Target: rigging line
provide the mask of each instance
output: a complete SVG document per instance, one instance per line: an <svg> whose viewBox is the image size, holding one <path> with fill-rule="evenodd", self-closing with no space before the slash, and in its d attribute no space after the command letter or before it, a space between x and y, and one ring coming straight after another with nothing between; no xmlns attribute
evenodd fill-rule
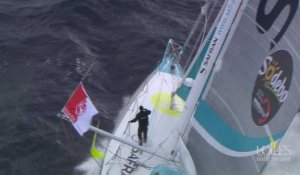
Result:
<svg viewBox="0 0 300 175"><path fill-rule="evenodd" d="M103 135L104 136L111 135L111 134L105 131L101 130L98 129L93 126L90 126L90 130L96 132L97 132ZM128 140L126 144L126 141L125 144L125 145L128 145L128 147L134 147L138 149L141 148L143 148L143 151L149 154L152 154L153 156L153 151L149 150L147 150L144 148L138 145L134 145L134 146L129 144ZM159 155L154 155L159 158L167 161L170 160L170 159L163 157ZM113 138L118 140L115 141L120 142L118 149L119 148L120 151L120 145L124 143L121 143L125 141L123 141L122 142L121 141L116 138ZM113 155L116 155L114 152ZM107 150L109 150L108 148Z"/></svg>
<svg viewBox="0 0 300 175"><path fill-rule="evenodd" d="M113 156L111 158L106 164L110 164L112 163L108 163L111 161L116 158L116 157L120 159L127 160L127 158L122 157L118 155L118 153L120 149L119 149L115 152L111 151L108 147L109 146L104 146L101 142L96 144L100 145L107 153L107 151L111 153Z"/></svg>
<svg viewBox="0 0 300 175"><path fill-rule="evenodd" d="M106 163L106 165L109 164L117 164L119 165L124 164L120 161L123 160L128 161L128 159L121 156L118 154L121 154L121 150L120 147L121 147L120 145L116 153L112 152L111 150L107 148L107 151L111 153L113 155L110 160ZM136 165L137 164L140 166L150 168L155 168L153 167L147 166L145 165L145 161L142 162L136 161ZM118 162L120 163L111 163L112 160L116 158L120 159L119 160ZM145 159L147 160L150 159L154 157L153 155L150 155L149 158ZM127 146L127 145L125 144L119 144L124 146L125 145ZM129 146L127 147L132 147L130 146ZM157 152L156 150L155 153ZM131 148L127 148L129 149Z"/></svg>
<svg viewBox="0 0 300 175"><path fill-rule="evenodd" d="M170 138L172 138L170 136L174 133L172 132L171 131L167 137L165 137L165 139L158 144L160 146L158 146L156 151L154 152L156 153L160 150L163 144ZM176 132L176 129L174 129L172 130ZM154 133L153 135L155 135ZM176 162L175 160L174 162Z"/></svg>
<svg viewBox="0 0 300 175"><path fill-rule="evenodd" d="M149 157L141 162L138 162L141 164L145 166L145 163L151 159L156 157L154 155L150 155ZM171 162L177 163L180 161L176 161L171 159L170 159L166 161ZM160 147L162 146L158 147L155 151L156 154L161 148ZM153 168L156 166L146 166L149 168Z"/></svg>
<svg viewBox="0 0 300 175"><path fill-rule="evenodd" d="M168 137L171 136L172 132L169 134L169 136L164 139L161 143L157 144L159 145L155 151L156 154L159 150L162 150L162 145L171 137ZM153 158L154 156L155 155L151 155L141 163L145 164L145 163L149 160ZM166 160L168 161L177 163L175 162L179 162L171 159Z"/></svg>
<svg viewBox="0 0 300 175"><path fill-rule="evenodd" d="M168 88L172 90L176 90L178 85L177 86L178 82L180 84L179 78L180 80L180 78L175 75L172 75L172 73L170 79L172 79L172 82L176 82L175 86L173 83L168 83L167 78L166 79L165 75L161 75L163 82L162 81L161 85L162 87L164 82Z"/></svg>
<svg viewBox="0 0 300 175"><path fill-rule="evenodd" d="M171 83L167 83L166 77L163 77L163 80L170 90L171 88L170 97L170 104L169 109L173 110L173 108L172 108L175 95L176 95L175 93L178 88L179 88L180 82L179 78L174 76L171 76L172 82L176 82L175 84Z"/></svg>
<svg viewBox="0 0 300 175"><path fill-rule="evenodd" d="M162 80L161 86L162 88L163 84L167 84L166 85L169 89L173 89L172 86L172 84L171 86L163 75Z"/></svg>
<svg viewBox="0 0 300 175"><path fill-rule="evenodd" d="M193 35L194 35L199 24L202 19L204 11L207 11L207 6L206 2L204 3L206 4L201 7L201 11L198 16L195 23L194 24L191 31L188 36L182 47L182 49L179 54L177 61L177 62L181 62L180 61L182 57L182 54L185 52L187 47L191 40ZM206 10L204 10L205 8Z"/></svg>
<svg viewBox="0 0 300 175"><path fill-rule="evenodd" d="M207 17L205 18L204 27L205 27L203 32L201 35L201 31L199 35L200 36L198 36L196 41L192 48L192 50L191 50L189 55L188 55L186 63L183 69L186 70L189 65L190 60L191 61L196 49L198 48L198 46L202 44L202 38L205 38L205 33L207 22L208 24ZM199 43L201 37L201 41L199 45Z"/></svg>
<svg viewBox="0 0 300 175"><path fill-rule="evenodd" d="M154 103L153 114L151 115L156 114L158 116L159 113L158 112L157 107L159 104L161 97L161 93L159 93L158 98L156 100L155 105ZM162 117L154 117L156 118L151 117L151 121L149 122L155 123L159 123L160 120L162 120ZM154 126L156 125L151 125L149 129L151 129L156 132L150 134L155 135L158 130L156 130ZM163 83L160 83L159 92L162 92ZM158 82L158 79L157 80Z"/></svg>
<svg viewBox="0 0 300 175"><path fill-rule="evenodd" d="M197 38L196 42L193 46L193 48L188 57L187 56L187 61L186 61L187 63L185 65L184 70L186 70L186 67L190 64L188 64L192 58L192 56L194 52L197 47L201 36L205 36L205 29L203 32L203 28L201 28L199 34L198 38ZM205 24L207 24L207 18L205 18L204 23ZM204 15L201 13L200 12L201 16L201 20L202 20L202 16ZM205 10L203 10L203 12L204 14L204 11L207 11ZM206 14L205 14L206 16L208 15ZM202 35L200 34L203 33ZM209 3L210 5L210 2Z"/></svg>
<svg viewBox="0 0 300 175"><path fill-rule="evenodd" d="M98 133L102 135L113 139L119 142L124 143L133 147L135 147L144 151L145 152L150 153L148 154L153 154L153 151L151 150L136 144L132 142L115 135L112 134L103 130L101 130L93 126L90 126L89 129L90 130ZM155 155L155 156L165 160L169 160L170 159L163 157L165 156L159 155Z"/></svg>
<svg viewBox="0 0 300 175"><path fill-rule="evenodd" d="M207 43L209 38L205 36L210 36L212 34L213 30L213 28L214 28L218 25L218 21L219 21L222 15L222 13L220 12L224 11L225 7L224 4L223 6L220 10L218 15L215 18L214 22L211 26L209 31L207 35L204 35L205 40L207 40ZM205 45L201 45L197 48L199 48L191 63L192 64L186 64L189 65L189 66L184 76L183 75L183 79L187 77L188 76L188 72L190 72L190 71L195 63L196 63L197 59L194 58L198 56L199 56L201 52L199 51L202 50L203 50L204 46ZM211 10L209 14L207 19L210 19L210 15L211 17L214 10ZM214 4L212 8L213 9L215 9L217 5L217 2L214 2ZM205 22L208 23L208 20ZM189 59L191 59L190 57Z"/></svg>
<svg viewBox="0 0 300 175"><path fill-rule="evenodd" d="M91 157L100 168L101 168L103 164L100 163L102 162L100 162L95 158L93 157L90 151L89 150L89 154Z"/></svg>
<svg viewBox="0 0 300 175"><path fill-rule="evenodd" d="M160 131L159 130L154 128L158 125L157 124L161 123L161 119L162 121L164 117L162 113L161 115L159 111L157 108L154 108L155 113L157 117L153 118L152 122L153 120L154 125L151 126L152 131L155 131L151 133L152 136L158 134L156 133ZM161 98L161 94L160 94L157 99L156 104L160 104L158 103L160 102L162 97ZM161 93L161 90L160 91Z"/></svg>
<svg viewBox="0 0 300 175"><path fill-rule="evenodd" d="M147 94L148 92L148 88L149 90L148 85L149 87L149 82L145 84L145 86L136 99L138 98L142 98L142 100L142 104L145 100L145 97L143 97L143 98L141 97ZM159 78L156 78L153 82L154 85L155 83L155 82L159 81ZM161 86L160 87L161 90L162 83L160 83ZM143 89L147 88L146 89L146 90ZM138 105L138 102L137 103Z"/></svg>
<svg viewBox="0 0 300 175"><path fill-rule="evenodd" d="M142 85L143 87L142 88L135 99L136 103L138 104L138 103L137 99L140 98L145 95L148 91L148 84L149 84L147 80L147 83L146 83Z"/></svg>
<svg viewBox="0 0 300 175"><path fill-rule="evenodd" d="M127 131L128 129L129 131L127 135L129 134L130 136L130 126L129 121L126 125L126 127L123 133L123 135L125 135Z"/></svg>
<svg viewBox="0 0 300 175"><path fill-rule="evenodd" d="M193 54L194 56L195 51L198 47L199 46L202 44L206 35L205 36L206 29L208 22L208 18L206 14L205 18L204 27L202 34L200 33L195 44L192 49L192 50L189 55L188 58L188 62L190 62L190 59L191 61ZM184 68L185 69L187 68L188 64L186 64ZM186 77L185 75L184 77Z"/></svg>
<svg viewBox="0 0 300 175"><path fill-rule="evenodd" d="M197 18L197 19L188 37L183 46L183 50L184 50L190 41L196 30L201 21L203 16L206 15L207 10L208 8L208 4L204 3L206 4L201 7L201 11Z"/></svg>
<svg viewBox="0 0 300 175"><path fill-rule="evenodd" d="M149 130L153 132L149 132L149 135L150 137L157 134L158 130L156 129L155 128L156 125L159 124L162 119L162 117L151 117L151 121L149 121L153 124L150 125ZM155 113L155 116L159 116L158 114L160 113L157 111L158 110L154 108L153 112L153 116Z"/></svg>

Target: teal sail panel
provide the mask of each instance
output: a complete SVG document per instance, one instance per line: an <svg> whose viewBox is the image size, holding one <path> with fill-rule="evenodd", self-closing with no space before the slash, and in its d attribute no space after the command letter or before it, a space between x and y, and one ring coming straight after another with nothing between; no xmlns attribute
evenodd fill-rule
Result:
<svg viewBox="0 0 300 175"><path fill-rule="evenodd" d="M269 136L256 137L250 136L245 135L238 131L233 128L228 124L222 118L205 100L201 100L197 109L195 112L195 117L196 121L200 123L204 128L211 136L213 138L225 147L232 150L239 152L247 152L254 151L262 147L270 144L270 140ZM282 131L273 135L274 140L277 140L281 138L286 131Z"/></svg>
<svg viewBox="0 0 300 175"><path fill-rule="evenodd" d="M196 55L196 60L194 64L193 64L191 69L188 73L187 76L189 78L195 79L197 74L199 70L206 53L209 48L209 46L211 42L215 32L215 29L209 36L209 38L207 42L205 44L199 55ZM190 91L190 87L188 87L183 84L177 91L176 94L184 100L186 100L187 97Z"/></svg>

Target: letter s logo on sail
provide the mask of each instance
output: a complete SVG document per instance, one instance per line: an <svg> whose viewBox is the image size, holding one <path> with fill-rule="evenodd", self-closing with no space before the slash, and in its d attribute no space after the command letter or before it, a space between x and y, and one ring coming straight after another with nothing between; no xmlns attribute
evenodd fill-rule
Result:
<svg viewBox="0 0 300 175"><path fill-rule="evenodd" d="M288 97L288 93L291 82L293 69L293 65L292 58L288 51L284 50L278 50L273 53L265 58L261 67L258 72L258 76L257 76L253 92L252 93L252 104L251 102L252 110L252 117L255 123L260 126L264 125L270 121L274 116L277 112L283 103Z"/></svg>
<svg viewBox="0 0 300 175"><path fill-rule="evenodd" d="M268 14L265 13L266 9L267 2L268 0L261 0L258 9L256 19L257 24L257 28L260 33L264 33L268 31L273 25L276 20L283 11L285 9L289 9L289 12L286 20L282 27L279 31L277 35L274 38L272 43L271 41L271 49L276 45L283 36L286 31L291 23L297 11L297 9L299 5L299 0L278 0L272 9ZM271 3L271 0L268 2ZM285 8L288 7L290 8Z"/></svg>

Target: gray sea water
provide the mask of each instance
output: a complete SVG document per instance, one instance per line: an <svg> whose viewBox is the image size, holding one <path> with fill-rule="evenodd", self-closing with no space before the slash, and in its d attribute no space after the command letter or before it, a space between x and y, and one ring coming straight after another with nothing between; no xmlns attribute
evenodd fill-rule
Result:
<svg viewBox="0 0 300 175"><path fill-rule="evenodd" d="M153 70L162 58L168 39L172 38L181 44L185 41L200 11L203 1L193 0L172 1L168 0L133 0L129 1L113 0L8 0L0 2L0 175L58 175L77 174L74 168L88 157L91 140L91 133L87 133L83 139L79 136L70 124L56 117L56 113L60 111L68 98L91 64L95 65L89 75L84 82L87 91L100 112L94 119L101 119L101 127L109 132L113 129L117 114L122 107L123 98L131 95L148 74Z"/></svg>

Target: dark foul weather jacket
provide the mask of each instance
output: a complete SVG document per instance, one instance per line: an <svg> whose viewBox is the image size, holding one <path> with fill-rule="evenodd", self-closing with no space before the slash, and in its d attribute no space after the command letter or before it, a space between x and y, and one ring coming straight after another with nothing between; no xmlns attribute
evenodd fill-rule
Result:
<svg viewBox="0 0 300 175"><path fill-rule="evenodd" d="M144 128L146 128L147 127L149 122L148 123L149 118L148 115L151 114L151 111L147 110L148 109L143 109L143 110L139 112L133 120L129 121L131 123L138 121L139 123L139 127Z"/></svg>

